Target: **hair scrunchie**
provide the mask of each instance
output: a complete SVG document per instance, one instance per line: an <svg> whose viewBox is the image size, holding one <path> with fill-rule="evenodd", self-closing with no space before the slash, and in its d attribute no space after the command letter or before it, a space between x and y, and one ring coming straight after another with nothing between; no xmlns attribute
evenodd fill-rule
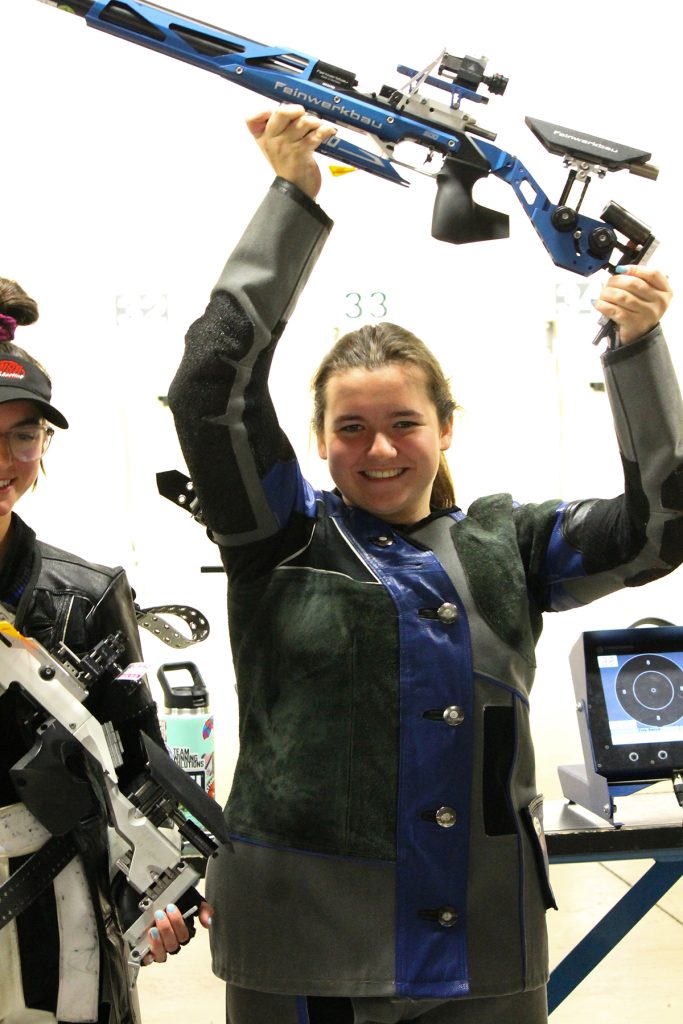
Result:
<svg viewBox="0 0 683 1024"><path fill-rule="evenodd" d="M14 338L15 332L17 325L17 321L14 317L0 313L0 340L7 341L12 341Z"/></svg>

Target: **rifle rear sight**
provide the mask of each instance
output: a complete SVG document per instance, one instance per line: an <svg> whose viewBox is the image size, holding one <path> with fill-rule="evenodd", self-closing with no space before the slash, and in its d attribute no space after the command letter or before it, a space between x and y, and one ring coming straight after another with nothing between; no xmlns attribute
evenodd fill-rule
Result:
<svg viewBox="0 0 683 1024"><path fill-rule="evenodd" d="M477 58L467 55L461 58L445 53L440 64L438 73L444 77L452 77L455 83L476 92L480 84L486 85L489 92L495 95L503 95L510 79L497 73L488 77L484 73L488 59L483 57Z"/></svg>

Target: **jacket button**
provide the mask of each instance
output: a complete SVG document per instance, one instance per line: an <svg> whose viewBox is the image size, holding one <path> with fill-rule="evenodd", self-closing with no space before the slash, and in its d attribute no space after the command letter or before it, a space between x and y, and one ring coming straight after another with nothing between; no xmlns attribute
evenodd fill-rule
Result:
<svg viewBox="0 0 683 1024"><path fill-rule="evenodd" d="M451 726L456 726L460 724L464 721L464 713L461 707L454 705L444 709L443 714L443 718L446 723Z"/></svg>
<svg viewBox="0 0 683 1024"><path fill-rule="evenodd" d="M437 609L437 616L439 620L445 623L452 623L458 616L458 610L456 606L449 602L445 602Z"/></svg>
<svg viewBox="0 0 683 1024"><path fill-rule="evenodd" d="M437 911L437 919L439 924L443 927L451 927L455 925L458 917L457 912L453 907L446 906L441 908Z"/></svg>
<svg viewBox="0 0 683 1024"><path fill-rule="evenodd" d="M425 909L419 910L417 915L420 919L428 921L435 921L440 925L444 927L451 927L457 923L458 918L458 914L455 908L451 906L445 906L435 909Z"/></svg>
<svg viewBox="0 0 683 1024"><path fill-rule="evenodd" d="M456 822L456 813L454 809L446 806L441 806L435 813L435 817L437 824L444 828L449 828L454 826Z"/></svg>
<svg viewBox="0 0 683 1024"><path fill-rule="evenodd" d="M393 545L394 541L392 537L384 535L375 538L375 542L378 546L383 547L387 547Z"/></svg>

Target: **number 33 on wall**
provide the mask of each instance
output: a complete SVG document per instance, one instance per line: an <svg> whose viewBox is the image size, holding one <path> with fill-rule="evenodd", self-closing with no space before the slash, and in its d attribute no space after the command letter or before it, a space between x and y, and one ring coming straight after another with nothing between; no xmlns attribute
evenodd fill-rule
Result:
<svg viewBox="0 0 683 1024"><path fill-rule="evenodd" d="M345 314L346 318L353 319L359 318L363 316L368 316L377 319L383 319L387 314L387 297L385 293L380 291L373 291L369 296L369 301L366 301L366 297L357 292L350 292L346 294L347 306Z"/></svg>
<svg viewBox="0 0 683 1024"><path fill-rule="evenodd" d="M379 291L374 291L368 294L352 291L345 294L345 310L343 314L345 320L354 320L362 318L383 319L387 317L388 309L388 302L386 293ZM333 331L333 344L346 332L346 327L334 326Z"/></svg>

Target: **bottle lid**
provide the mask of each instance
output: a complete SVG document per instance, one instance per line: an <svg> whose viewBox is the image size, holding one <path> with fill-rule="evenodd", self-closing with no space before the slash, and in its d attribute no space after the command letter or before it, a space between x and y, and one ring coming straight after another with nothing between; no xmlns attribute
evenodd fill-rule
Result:
<svg viewBox="0 0 683 1024"><path fill-rule="evenodd" d="M158 670L157 676L164 692L164 702L167 710L178 709L208 708L208 692L206 686L197 666L191 662L180 662L161 665ZM167 677L168 672L182 671L189 672L192 681L190 685L172 685Z"/></svg>

